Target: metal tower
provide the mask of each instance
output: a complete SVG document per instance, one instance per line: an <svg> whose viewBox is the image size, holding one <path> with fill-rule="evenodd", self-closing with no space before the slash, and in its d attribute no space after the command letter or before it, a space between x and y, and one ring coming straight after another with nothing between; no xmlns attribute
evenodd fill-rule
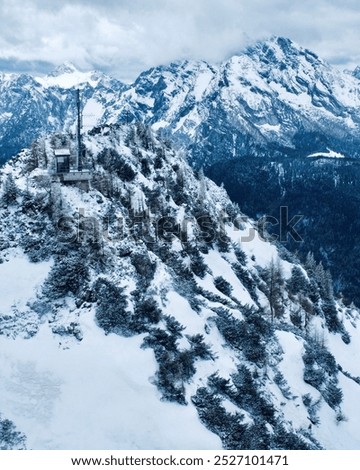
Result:
<svg viewBox="0 0 360 470"><path fill-rule="evenodd" d="M77 169L80 173L82 170L82 151L81 130L81 106L80 95L80 91L78 88L76 91L77 118L77 136L78 146L77 165Z"/></svg>

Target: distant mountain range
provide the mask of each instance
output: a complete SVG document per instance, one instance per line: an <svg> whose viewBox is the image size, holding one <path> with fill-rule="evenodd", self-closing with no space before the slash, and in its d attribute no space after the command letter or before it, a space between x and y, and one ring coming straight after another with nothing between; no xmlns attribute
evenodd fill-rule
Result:
<svg viewBox="0 0 360 470"><path fill-rule="evenodd" d="M352 72L342 72L323 61L317 55L285 38L274 37L267 41L258 43L219 65L211 65L202 61L183 61L153 68L140 74L133 84L127 85L100 72L81 72L67 62L45 77L32 77L28 75L0 74L0 90L2 98L0 106L0 158L4 160L32 142L35 137L44 132L70 129L74 122L74 102L73 89L79 86L82 90L84 129L89 129L97 124L140 121L170 133L180 145L187 148L195 165L208 166L219 160L230 159L247 155L264 156L270 153L288 156L312 154L329 150L353 157L359 156L360 95L359 68Z"/></svg>

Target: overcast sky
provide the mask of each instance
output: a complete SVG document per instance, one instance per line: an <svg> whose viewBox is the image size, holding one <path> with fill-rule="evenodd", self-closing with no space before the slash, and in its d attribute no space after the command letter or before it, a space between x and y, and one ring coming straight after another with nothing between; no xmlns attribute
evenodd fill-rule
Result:
<svg viewBox="0 0 360 470"><path fill-rule="evenodd" d="M134 79L139 72L149 67L184 58L203 59L212 62L219 62L240 51L249 43L275 35L285 36L314 51L329 62L344 68L353 68L360 63L360 0L150 0L0 0L0 71L27 71L38 73L45 73L65 61L70 61L82 69L99 69L127 81Z"/></svg>

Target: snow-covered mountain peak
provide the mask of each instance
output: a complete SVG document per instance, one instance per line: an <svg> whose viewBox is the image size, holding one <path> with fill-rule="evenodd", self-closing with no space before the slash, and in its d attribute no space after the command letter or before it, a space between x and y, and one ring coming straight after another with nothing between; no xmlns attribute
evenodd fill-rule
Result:
<svg viewBox="0 0 360 470"><path fill-rule="evenodd" d="M50 77L57 77L61 75L75 73L80 71L77 68L72 62L66 61L58 66L51 72L47 75Z"/></svg>
<svg viewBox="0 0 360 470"><path fill-rule="evenodd" d="M302 92L305 84L314 84L321 82L331 85L334 80L334 72L329 64L324 61L313 52L300 46L288 38L273 36L268 40L256 43L255 45L248 47L244 54L239 55L240 59L245 57L249 59L255 72L260 75L262 79L268 83L272 81L280 84L290 91L298 94Z"/></svg>
<svg viewBox="0 0 360 470"><path fill-rule="evenodd" d="M89 85L94 88L98 85L100 81L105 80L110 81L110 78L101 72L97 71L90 71L84 72L77 69L75 65L70 62L66 62L59 66L51 73L43 77L36 77L37 81L46 88L51 87L59 87L63 89L69 89L78 86L82 87L85 85Z"/></svg>
<svg viewBox="0 0 360 470"><path fill-rule="evenodd" d="M14 79L18 76L18 74L2 72L0 70L0 82L10 81Z"/></svg>
<svg viewBox="0 0 360 470"><path fill-rule="evenodd" d="M313 64L324 64L325 62L320 59L315 53L299 45L295 42L288 38L276 36L272 36L267 40L258 42L246 49L245 53L262 61L263 63L272 65L281 64L284 69L284 65L292 65L297 64L301 57L304 57Z"/></svg>
<svg viewBox="0 0 360 470"><path fill-rule="evenodd" d="M352 75L358 79L360 79L360 66L358 66L352 71Z"/></svg>

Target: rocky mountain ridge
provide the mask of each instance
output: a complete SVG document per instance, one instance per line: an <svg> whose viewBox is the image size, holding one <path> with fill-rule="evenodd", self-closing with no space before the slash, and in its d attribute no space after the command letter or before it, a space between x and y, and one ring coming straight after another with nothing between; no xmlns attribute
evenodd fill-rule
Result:
<svg viewBox="0 0 360 470"><path fill-rule="evenodd" d="M29 149L23 151L1 169L0 212L0 284L5 288L0 311L0 377L1 447L42 449L81 448L125 448L330 449L359 448L359 412L356 399L360 384L359 360L359 311L334 298L330 274L309 255L305 267L287 251L261 238L254 221L246 217L224 192L200 172L194 172L181 154L173 149L170 142L143 125L104 125L83 138L92 177L89 190L63 183L54 172L54 149L66 146L73 152L76 146L71 134L58 134L40 139Z"/></svg>

